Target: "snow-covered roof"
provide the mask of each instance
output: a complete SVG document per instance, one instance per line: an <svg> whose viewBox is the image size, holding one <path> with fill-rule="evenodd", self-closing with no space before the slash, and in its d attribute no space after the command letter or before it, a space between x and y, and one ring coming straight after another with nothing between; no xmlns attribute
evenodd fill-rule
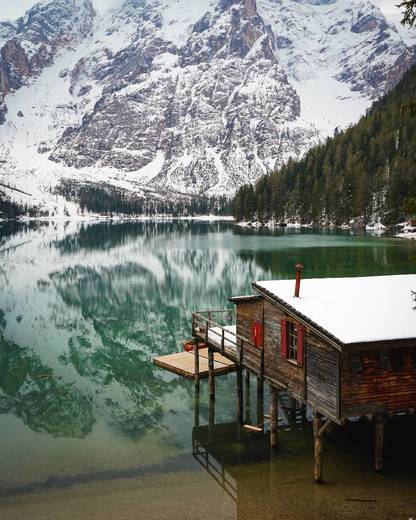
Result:
<svg viewBox="0 0 416 520"><path fill-rule="evenodd" d="M416 290L416 275L404 275L380 276L347 278L302 279L300 290L300 298L294 298L295 280L289 280L256 282L253 287L266 290L312 322L345 344L354 343L416 338L416 304L411 290Z"/></svg>

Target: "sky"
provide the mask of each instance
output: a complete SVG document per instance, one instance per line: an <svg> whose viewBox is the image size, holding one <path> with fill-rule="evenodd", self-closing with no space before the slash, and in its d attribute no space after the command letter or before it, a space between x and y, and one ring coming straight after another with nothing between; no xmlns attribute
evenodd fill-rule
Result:
<svg viewBox="0 0 416 520"><path fill-rule="evenodd" d="M13 20L24 14L26 10L35 4L37 0L0 0L0 19L5 20ZM397 0L373 0L373 3L379 6L382 10L389 18L394 18L396 22L398 18L398 10L395 4L398 4ZM122 4L122 0L93 0L94 5L97 10L102 12Z"/></svg>

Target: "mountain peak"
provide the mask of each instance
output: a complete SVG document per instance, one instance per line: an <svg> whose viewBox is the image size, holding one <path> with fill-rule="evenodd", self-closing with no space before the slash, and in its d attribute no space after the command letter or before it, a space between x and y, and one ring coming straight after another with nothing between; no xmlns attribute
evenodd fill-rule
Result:
<svg viewBox="0 0 416 520"><path fill-rule="evenodd" d="M290 157L298 157L321 140L359 119L372 102L391 88L416 59L415 47L408 44L371 2L340 0L128 0L118 9L96 17L90 0L53 0L26 17L21 30L14 24L0 26L0 35L7 35L3 51L8 57L8 68L0 61L0 85L10 112L0 109L6 123L0 129L3 156L8 156L8 169L25 170L27 164L38 164L36 171L50 172L49 183L53 185L63 176L119 183L134 190L139 186L160 190L172 189L197 194L232 193L241 184L251 182L282 164ZM13 75L18 63L21 73Z"/></svg>

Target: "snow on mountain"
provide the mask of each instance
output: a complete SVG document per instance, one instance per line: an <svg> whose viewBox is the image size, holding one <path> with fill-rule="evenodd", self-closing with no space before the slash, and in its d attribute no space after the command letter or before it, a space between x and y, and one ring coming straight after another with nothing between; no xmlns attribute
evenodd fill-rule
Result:
<svg viewBox="0 0 416 520"><path fill-rule="evenodd" d="M395 25L388 22L380 10L369 1L328 0L257 0L259 12L275 33L278 56L294 87L299 94L302 102L301 116L304 121L314 124L326 135L331 134L336 127L344 127L358 119L369 105L369 101L378 98L392 88L416 59L416 35L406 33L408 42L403 39L404 33L399 33Z"/></svg>
<svg viewBox="0 0 416 520"><path fill-rule="evenodd" d="M371 2L342 0L177 0L126 0L120 9L100 15L95 14L90 0L51 0L46 4L36 6L17 22L0 24L0 89L7 107L0 111L5 123L0 126L0 181L15 184L47 205L51 191L61 178L109 183L136 191L150 189L156 193L168 189L190 193L231 193L242 183L254 181L265 172L278 166L291 156L298 156L338 128L355 122L371 103L394 85L416 59L415 41L396 29Z"/></svg>

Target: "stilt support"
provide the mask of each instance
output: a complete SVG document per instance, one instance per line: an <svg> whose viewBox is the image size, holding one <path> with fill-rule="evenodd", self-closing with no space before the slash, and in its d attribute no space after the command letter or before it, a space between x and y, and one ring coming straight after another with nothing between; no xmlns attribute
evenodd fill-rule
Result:
<svg viewBox="0 0 416 520"><path fill-rule="evenodd" d="M322 483L323 477L323 435L325 428L322 424L322 415L315 411L313 420L314 442L314 449L315 471L314 470L315 478L314 476L315 483L319 484Z"/></svg>
<svg viewBox="0 0 416 520"><path fill-rule="evenodd" d="M210 399L209 404L209 417L208 424L209 442L211 442L215 423L215 401L214 399Z"/></svg>
<svg viewBox="0 0 416 520"><path fill-rule="evenodd" d="M272 449L278 448L278 397L279 393L277 389L271 385L270 388L270 444Z"/></svg>
<svg viewBox="0 0 416 520"><path fill-rule="evenodd" d="M375 419L375 469L378 473L383 470L383 455L384 433L384 428L386 420L383 416L376 416Z"/></svg>
<svg viewBox="0 0 416 520"><path fill-rule="evenodd" d="M208 378L209 394L210 400L215 400L215 382L214 361L214 354L213 350L209 347L208 348L208 367L209 371Z"/></svg>
<svg viewBox="0 0 416 520"><path fill-rule="evenodd" d="M251 388L250 387L250 372L246 370L245 379L245 421L248 425L251 421L251 417L250 402L251 398L250 393Z"/></svg>
<svg viewBox="0 0 416 520"><path fill-rule="evenodd" d="M195 390L197 394L199 394L200 388L199 357L199 341L198 337L194 337L194 366L195 364L194 376Z"/></svg>
<svg viewBox="0 0 416 520"><path fill-rule="evenodd" d="M264 415L264 399L263 386L263 382L258 377L257 382L257 424L260 424L264 423L265 416Z"/></svg>
<svg viewBox="0 0 416 520"><path fill-rule="evenodd" d="M237 410L238 422L241 426L243 423L243 372L241 366L237 366L236 372L237 378Z"/></svg>
<svg viewBox="0 0 416 520"><path fill-rule="evenodd" d="M263 397L264 393L264 383L262 378L258 377L257 380L257 392L258 396L259 396Z"/></svg>
<svg viewBox="0 0 416 520"><path fill-rule="evenodd" d="M199 428L200 424L200 407L199 394L196 392L195 391L194 398L194 426L195 428Z"/></svg>

